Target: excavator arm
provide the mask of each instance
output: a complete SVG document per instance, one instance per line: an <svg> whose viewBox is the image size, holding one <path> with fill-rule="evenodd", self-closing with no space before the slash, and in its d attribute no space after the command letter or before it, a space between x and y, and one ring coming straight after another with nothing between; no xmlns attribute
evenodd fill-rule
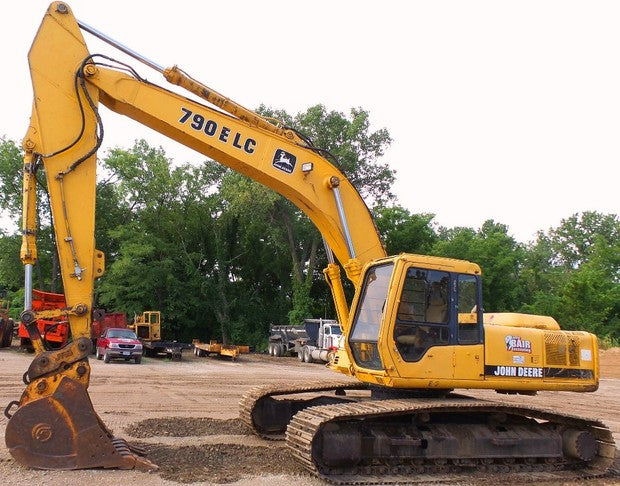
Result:
<svg viewBox="0 0 620 486"><path fill-rule="evenodd" d="M17 405L8 425L5 438L12 455L27 466L46 468L120 467L152 468L152 464L138 456L123 440L115 439L96 414L88 397L90 340L94 280L104 273L104 254L95 248L94 231L97 151L104 135L98 104L133 119L277 191L303 211L323 234L330 262L324 272L335 301L339 320L345 328L348 322L348 308L334 256L345 269L348 278L357 286L363 264L386 255L368 209L353 185L303 137L244 108L186 75L180 68L162 68L103 36L104 39L158 70L171 83L188 90L193 99L155 85L140 77L132 68L106 56L89 54L80 28L103 37L96 30L77 21L67 5L58 1L50 5L28 55L34 94L30 125L24 140L24 201L22 259L26 269L26 300L21 319L27 328L37 355L24 378L27 387ZM36 325L37 314L31 310L32 267L37 258L35 227L36 202L35 191L36 172L41 166L45 169L67 307L57 312L68 315L73 341L60 350L46 351ZM197 96L219 109L194 100Z"/></svg>

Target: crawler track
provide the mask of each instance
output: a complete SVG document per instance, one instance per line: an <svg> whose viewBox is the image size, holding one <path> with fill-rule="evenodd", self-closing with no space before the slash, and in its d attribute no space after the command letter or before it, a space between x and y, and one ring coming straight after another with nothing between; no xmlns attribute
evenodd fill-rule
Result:
<svg viewBox="0 0 620 486"><path fill-rule="evenodd" d="M468 478L478 481L481 475L497 476L520 482L569 481L600 476L606 473L613 464L616 451L611 431L601 421L555 413L547 409L519 406L456 395L440 398L373 400L347 392L366 389L365 384L352 382L317 382L295 386L281 384L253 389L244 396L241 402L240 417L260 436L271 441L284 439L294 456L311 473L324 480L338 484L443 483L458 482ZM562 434L568 430L592 437L596 447L575 445L572 454L566 452ZM342 452L358 442L358 450ZM311 399L296 396L309 393L313 394ZM457 446L445 446L451 442Z"/></svg>
<svg viewBox="0 0 620 486"><path fill-rule="evenodd" d="M322 381L318 382L309 382L293 387L290 382L258 387L251 390L243 396L240 402L240 419L250 427L259 436L268 440L284 440L286 428L295 413L307 407L349 401L336 395L312 399L294 398L286 400L273 400L277 397L288 395L329 392L344 393L351 390L363 390L367 388L365 384L358 382L345 381L339 382Z"/></svg>
<svg viewBox="0 0 620 486"><path fill-rule="evenodd" d="M287 430L286 437L287 444L306 469L322 479L339 484L372 484L463 481L463 475L481 472L511 474L527 472L527 476L519 474L520 481L561 480L594 477L604 474L612 465L615 457L615 445L610 431L599 421L552 413L546 410L515 406L466 398L450 399L398 400L368 401L330 406L313 407L302 411L295 415ZM333 424L355 423L354 427L359 428L362 421L393 419L403 419L411 424L412 418L421 415L434 414L506 414L519 417L526 417L555 424L560 427L590 431L598 440L598 450L595 457L589 462L575 460L565 457L529 458L495 457L490 456L476 457L476 453L450 458L417 456L409 457L399 451L397 446L410 447L412 442L401 438L392 442L397 445L389 457L368 458L352 467L342 463L334 466L326 464L319 458L321 446L316 440Z"/></svg>

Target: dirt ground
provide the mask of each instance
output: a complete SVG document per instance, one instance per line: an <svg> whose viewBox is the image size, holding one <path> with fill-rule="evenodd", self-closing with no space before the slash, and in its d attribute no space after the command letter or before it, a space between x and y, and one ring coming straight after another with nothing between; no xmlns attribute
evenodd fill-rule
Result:
<svg viewBox="0 0 620 486"><path fill-rule="evenodd" d="M4 446L4 433L7 421L3 414L0 418L0 482L4 485L51 485L58 486L80 484L114 485L127 484L156 486L187 484L228 484L237 486L294 484L298 486L317 486L324 483L303 471L288 454L283 443L262 440L252 435L245 425L238 420L238 401L244 393L255 386L288 380L299 382L342 378L319 365L301 363L295 358L274 358L264 355L244 355L236 362L212 358L198 358L186 351L181 362L147 358L139 365L119 361L108 364L92 359L90 394L96 411L115 434L148 450L148 458L161 467L157 472L89 470L85 471L41 471L24 468L14 461ZM502 400L521 402L525 399L533 405L551 407L561 411L602 419L613 431L616 443L620 445L620 347L601 352L601 387L596 393L586 394L543 392L534 397L506 397ZM0 407L4 408L10 401L18 399L23 390L22 377L33 356L11 349L0 349L0 366L3 378L0 382ZM594 481L598 484L620 484L620 473L617 460L612 476ZM468 392L472 396L499 399L499 395L489 391Z"/></svg>

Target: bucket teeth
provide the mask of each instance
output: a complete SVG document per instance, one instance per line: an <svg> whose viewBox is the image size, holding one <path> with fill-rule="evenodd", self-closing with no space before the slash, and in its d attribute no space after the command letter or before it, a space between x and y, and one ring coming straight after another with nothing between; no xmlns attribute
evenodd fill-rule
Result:
<svg viewBox="0 0 620 486"><path fill-rule="evenodd" d="M146 450L140 447L131 444L122 438L116 437L112 439L112 443L121 458L128 463L129 468L150 471L157 470L158 466L153 463L146 458Z"/></svg>
<svg viewBox="0 0 620 486"><path fill-rule="evenodd" d="M127 443L130 450L132 452L135 454L142 456L146 456L147 453L145 449L141 447L131 444Z"/></svg>
<svg viewBox="0 0 620 486"><path fill-rule="evenodd" d="M135 454L141 456L145 456L147 453L145 449L141 447L128 443L125 439L118 437L113 437L112 442L116 448L119 452L124 451Z"/></svg>
<svg viewBox="0 0 620 486"><path fill-rule="evenodd" d="M154 471L158 469L158 466L153 463L144 456L137 454L132 451L133 447L131 446L120 446L115 444L116 449L122 459L123 465L113 466L122 469L135 469L145 471Z"/></svg>

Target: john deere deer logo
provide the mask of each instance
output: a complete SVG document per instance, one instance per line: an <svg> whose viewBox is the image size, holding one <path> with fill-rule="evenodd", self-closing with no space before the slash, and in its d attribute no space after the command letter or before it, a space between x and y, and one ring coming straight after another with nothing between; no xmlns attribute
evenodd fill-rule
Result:
<svg viewBox="0 0 620 486"><path fill-rule="evenodd" d="M296 157L292 154L281 149L277 149L274 155L273 161L272 165L278 169L289 174L293 173L296 163Z"/></svg>

